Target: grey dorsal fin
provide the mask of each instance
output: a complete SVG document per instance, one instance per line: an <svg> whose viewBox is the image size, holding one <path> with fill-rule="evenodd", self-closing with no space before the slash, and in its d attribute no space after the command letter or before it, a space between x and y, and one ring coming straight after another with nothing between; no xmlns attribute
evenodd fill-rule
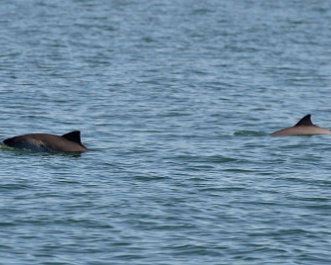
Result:
<svg viewBox="0 0 331 265"><path fill-rule="evenodd" d="M311 114L309 114L305 116L294 126L312 126L314 125L311 120Z"/></svg>
<svg viewBox="0 0 331 265"><path fill-rule="evenodd" d="M67 133L61 136L68 140L79 144L82 145L80 135L80 131L74 131Z"/></svg>

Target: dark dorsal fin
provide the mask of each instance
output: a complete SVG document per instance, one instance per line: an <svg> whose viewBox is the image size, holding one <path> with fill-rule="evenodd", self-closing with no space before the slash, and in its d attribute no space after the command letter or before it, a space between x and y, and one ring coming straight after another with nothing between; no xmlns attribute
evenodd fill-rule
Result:
<svg viewBox="0 0 331 265"><path fill-rule="evenodd" d="M68 140L79 144L82 145L80 135L80 131L74 131L67 133L61 136Z"/></svg>
<svg viewBox="0 0 331 265"><path fill-rule="evenodd" d="M311 120L311 114L309 114L305 116L294 126L314 126L314 125Z"/></svg>

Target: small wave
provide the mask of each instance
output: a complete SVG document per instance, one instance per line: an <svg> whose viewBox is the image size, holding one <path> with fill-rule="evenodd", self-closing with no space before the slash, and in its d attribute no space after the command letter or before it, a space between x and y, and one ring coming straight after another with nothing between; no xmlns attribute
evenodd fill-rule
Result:
<svg viewBox="0 0 331 265"><path fill-rule="evenodd" d="M264 136L268 135L267 133L258 131L240 130L242 131L238 131L233 134L236 136Z"/></svg>

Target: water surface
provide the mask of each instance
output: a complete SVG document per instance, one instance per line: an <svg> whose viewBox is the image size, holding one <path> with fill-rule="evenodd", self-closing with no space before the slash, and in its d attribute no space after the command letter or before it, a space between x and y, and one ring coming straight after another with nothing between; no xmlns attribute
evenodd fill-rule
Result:
<svg viewBox="0 0 331 265"><path fill-rule="evenodd" d="M330 264L330 222L330 136L296 137L269 137L270 132L295 124L305 114L312 113L313 122L322 127L331 129L330 91L331 31L331 4L326 1L291 1L172 1L57 1L3 1L0 10L0 100L1 122L0 135L2 139L24 133L41 132L61 135L74 129L82 131L82 142L92 151L76 156L64 154L50 155L1 148L0 157L2 166L0 181L0 264L144 264L174 265L191 264Z"/></svg>

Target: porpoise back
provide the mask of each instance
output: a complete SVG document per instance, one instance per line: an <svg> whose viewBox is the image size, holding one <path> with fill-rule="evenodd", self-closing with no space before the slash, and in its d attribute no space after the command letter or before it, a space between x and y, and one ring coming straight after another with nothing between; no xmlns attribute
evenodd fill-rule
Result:
<svg viewBox="0 0 331 265"><path fill-rule="evenodd" d="M61 136L40 133L30 134L21 135L6 139L2 142L6 145L14 148L25 149L31 150L37 152L84 152L89 150L81 143L80 131L73 131L68 133Z"/></svg>
<svg viewBox="0 0 331 265"><path fill-rule="evenodd" d="M271 134L273 136L285 136L304 135L314 135L331 134L331 131L328 130L317 126L312 123L311 118L311 114L307 114L309 115L304 116L297 124L291 127L290 127L276 131Z"/></svg>

